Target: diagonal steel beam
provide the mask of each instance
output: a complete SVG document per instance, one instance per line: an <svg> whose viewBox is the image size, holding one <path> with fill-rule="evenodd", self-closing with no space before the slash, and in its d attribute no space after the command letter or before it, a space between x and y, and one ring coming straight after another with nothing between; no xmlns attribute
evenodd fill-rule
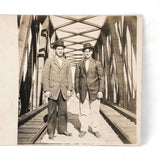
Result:
<svg viewBox="0 0 160 160"><path fill-rule="evenodd" d="M64 42L68 42L73 44L72 45L76 44L80 44L80 42L71 41L67 40L63 40ZM69 46L68 44L67 46ZM70 43L70 45L71 45L71 44Z"/></svg>
<svg viewBox="0 0 160 160"><path fill-rule="evenodd" d="M62 40L73 37L78 36L76 35L71 35L69 36L68 36L61 38ZM98 40L95 38L90 36L84 35L79 35L81 36L95 40Z"/></svg>
<svg viewBox="0 0 160 160"><path fill-rule="evenodd" d="M81 32L77 33L75 32L62 29L57 30L63 32L64 32L76 35L82 35L83 34L92 32L97 31L100 29L96 28L94 29L93 29Z"/></svg>
<svg viewBox="0 0 160 160"><path fill-rule="evenodd" d="M78 49L78 48L66 47L68 49L73 49L71 50ZM80 49L80 48L79 47L79 49Z"/></svg>
<svg viewBox="0 0 160 160"><path fill-rule="evenodd" d="M64 18L72 21L65 24L59 26L54 29L56 30L63 27L73 24L79 22L92 26L93 26L100 29L100 27L96 25L89 22L83 22L83 21L97 16L87 16L83 18L79 19L74 18L67 16L58 16L57 14L57 17Z"/></svg>
<svg viewBox="0 0 160 160"><path fill-rule="evenodd" d="M68 22L53 29L56 30L63 27L76 23L75 21L70 21L72 22Z"/></svg>
<svg viewBox="0 0 160 160"><path fill-rule="evenodd" d="M94 40L89 40L78 42L71 41L65 40L63 41L66 42L73 43L73 45L76 44L80 44L87 43L88 42L98 40L96 39Z"/></svg>
<svg viewBox="0 0 160 160"><path fill-rule="evenodd" d="M67 49L70 45L71 46L76 45L74 44L69 44L64 46L66 46ZM78 44L80 43L75 43Z"/></svg>
<svg viewBox="0 0 160 160"><path fill-rule="evenodd" d="M95 24L90 22L85 21L81 21L81 23L89 25L97 28L101 29L101 26Z"/></svg>
<svg viewBox="0 0 160 160"><path fill-rule="evenodd" d="M97 40L97 38L91 36L85 35L82 34L81 36L95 40Z"/></svg>
<svg viewBox="0 0 160 160"><path fill-rule="evenodd" d="M79 20L75 18L67 16L58 16L58 17L67 19L73 21L78 22L92 26L97 28L101 29L101 26L95 24L90 22L85 21L85 20L96 17L97 16L87 16L80 19Z"/></svg>
<svg viewBox="0 0 160 160"><path fill-rule="evenodd" d="M97 17L95 16L87 16L79 19L68 16L65 16L57 15L57 17L63 18L74 21L79 22L92 18Z"/></svg>

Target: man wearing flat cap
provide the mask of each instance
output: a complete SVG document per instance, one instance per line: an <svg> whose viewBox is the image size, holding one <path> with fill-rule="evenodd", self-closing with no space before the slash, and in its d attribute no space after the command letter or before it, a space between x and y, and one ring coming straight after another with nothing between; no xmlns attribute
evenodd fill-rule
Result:
<svg viewBox="0 0 160 160"><path fill-rule="evenodd" d="M104 86L104 76L103 69L100 62L92 58L93 50L93 46L89 43L87 43L83 45L84 59L77 65L75 73L75 89L76 95L80 102L80 113L79 118L81 125L81 130L79 136L79 137L83 137L87 132L88 130L88 126L91 126L94 134L97 138L100 138L101 136L99 132L100 122L99 118L100 114L99 115L100 100L103 96Z"/></svg>
<svg viewBox="0 0 160 160"><path fill-rule="evenodd" d="M73 87L71 69L69 62L63 57L64 51L65 45L64 47L64 42L60 40L59 40L54 43L53 49L54 47L55 51L55 56L52 57L47 59L43 70L43 75L42 80L44 93L45 95L48 99L48 116L47 127L47 131L49 138L50 139L54 139L54 137L56 126L56 121L58 121L58 123L57 130L58 134L63 134L67 136L71 136L72 134L67 131L67 101L71 96L71 92L73 89Z"/></svg>

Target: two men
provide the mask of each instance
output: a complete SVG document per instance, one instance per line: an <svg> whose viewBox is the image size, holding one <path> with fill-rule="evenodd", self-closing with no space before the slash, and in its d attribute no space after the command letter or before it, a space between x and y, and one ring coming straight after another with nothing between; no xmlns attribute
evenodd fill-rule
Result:
<svg viewBox="0 0 160 160"><path fill-rule="evenodd" d="M94 134L97 138L100 138L101 136L99 132L100 123L99 116L100 99L103 97L104 85L104 76L103 69L100 62L93 59L92 56L93 52L93 48L90 43L85 43L84 46L83 50L84 54L84 59L77 65L75 73L75 90L78 100L79 98L80 104L80 112L79 119L81 123L81 131L78 137L82 137L87 133L88 129L89 124L90 125Z"/></svg>
<svg viewBox="0 0 160 160"><path fill-rule="evenodd" d="M58 128L57 130L59 134L63 134L67 136L71 136L71 133L67 132L67 106L66 101L70 98L72 89L73 89L72 82L72 78L71 69L68 61L63 57L64 51L65 46L63 41L56 41L54 47L56 55L52 58L47 59L43 72L43 80L42 80L44 92L46 97L49 98L48 107L48 113L47 132L50 139L53 139L54 137L56 125L56 120L58 117ZM97 138L100 138L99 127L100 127L99 114L100 100L103 96L104 86L104 78L103 69L100 62L93 59L92 56L93 52L93 48L90 43L85 43L83 49L84 55L84 59L77 65L75 75L75 89L76 95L79 100L80 104L80 112L79 119L81 123L81 129L79 137L83 137L87 133L89 124L91 126L94 133ZM58 106L58 116L57 113L57 104Z"/></svg>
<svg viewBox="0 0 160 160"><path fill-rule="evenodd" d="M52 58L47 59L44 67L42 81L43 85L43 89L46 97L49 99L48 104L48 117L47 128L47 132L49 136L49 139L54 139L55 130L56 126L56 120L58 120L58 125L57 130L59 134L63 134L67 136L72 136L70 135L72 134L67 131L67 101L70 97L71 96L71 92L73 89L73 87L71 69L69 62L63 57L64 51L65 46L63 41L60 40L55 42L54 46L55 52L55 56ZM57 109L57 105L58 107L58 112Z"/></svg>

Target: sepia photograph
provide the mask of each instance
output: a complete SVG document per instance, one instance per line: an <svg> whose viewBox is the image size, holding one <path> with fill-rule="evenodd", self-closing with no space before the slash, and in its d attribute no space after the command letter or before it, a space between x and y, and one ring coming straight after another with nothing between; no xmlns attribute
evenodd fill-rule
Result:
<svg viewBox="0 0 160 160"><path fill-rule="evenodd" d="M134 16L120 15L116 16L98 15L16 15L17 32L18 62L18 79L17 86L18 84L17 129L17 145L45 145L49 144L56 145L96 145L100 146L109 145L141 145L141 74L142 52L142 27L143 21L142 16L132 15Z"/></svg>
<svg viewBox="0 0 160 160"><path fill-rule="evenodd" d="M140 125L140 119L138 114L140 111L140 106L137 105L140 100L136 93L141 91L137 88L138 84L137 67L142 64L137 64L138 58L141 54L138 50L137 42L141 39L141 32L138 36L138 23L143 23L141 17L135 16L102 16L64 15L43 16L25 15L17 15L18 37L19 61L19 79L18 134L18 144L51 144L78 145L112 145L135 144L140 144L140 127L136 124Z"/></svg>

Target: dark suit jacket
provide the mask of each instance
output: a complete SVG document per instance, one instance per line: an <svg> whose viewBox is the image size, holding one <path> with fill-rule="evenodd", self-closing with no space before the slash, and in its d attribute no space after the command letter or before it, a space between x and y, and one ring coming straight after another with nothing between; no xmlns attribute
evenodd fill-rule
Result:
<svg viewBox="0 0 160 160"><path fill-rule="evenodd" d="M103 69L100 62L95 60L92 57L89 64L89 67L88 72L86 72L85 63L83 59L76 67L75 76L75 91L77 93L75 94L80 93L80 101L83 103L86 97L87 92L88 90L90 103L95 100L97 99L97 93L100 92L104 92L104 74Z"/></svg>
<svg viewBox="0 0 160 160"><path fill-rule="evenodd" d="M55 56L52 58L47 59L44 67L42 76L43 90L46 91L50 91L51 93L51 97L49 98L56 100L58 97L60 90L61 90L63 98L67 100L69 97L67 95L67 90L68 90L72 91L73 89L72 77L70 63L64 58L63 57L61 68L60 66Z"/></svg>

